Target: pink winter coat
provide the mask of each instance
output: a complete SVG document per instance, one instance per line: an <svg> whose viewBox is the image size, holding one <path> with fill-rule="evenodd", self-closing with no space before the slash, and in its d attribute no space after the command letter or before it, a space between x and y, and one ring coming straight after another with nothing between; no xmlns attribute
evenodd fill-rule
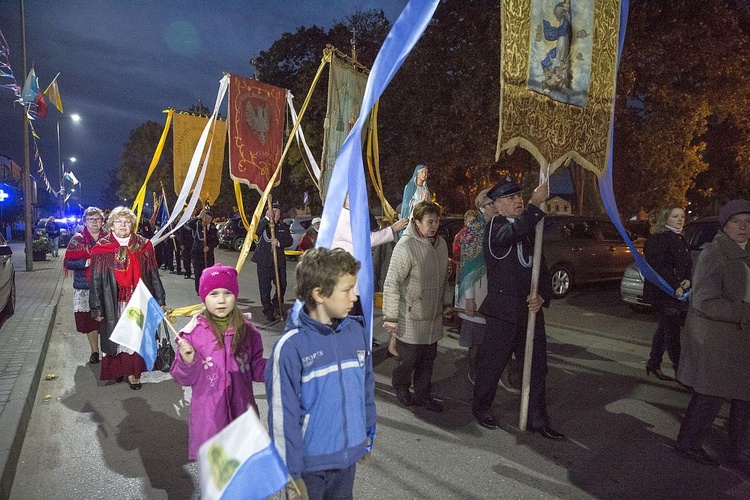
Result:
<svg viewBox="0 0 750 500"><path fill-rule="evenodd" d="M180 333L181 339L190 343L194 348L196 353L193 362L189 364L183 361L178 351L170 372L173 378L179 385L192 387L189 422L189 460L196 460L200 446L247 410L250 405L258 412L254 397L253 382L264 382L267 359L263 357L263 346L260 332L246 319L246 333L245 340L240 356L231 355L231 347L234 331L230 325L224 335L224 347L220 348L208 322L203 316L195 316Z"/></svg>

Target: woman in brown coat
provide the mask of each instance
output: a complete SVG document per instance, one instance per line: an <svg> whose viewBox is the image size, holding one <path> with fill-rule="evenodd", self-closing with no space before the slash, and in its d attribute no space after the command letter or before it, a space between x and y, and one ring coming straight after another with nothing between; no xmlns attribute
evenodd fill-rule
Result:
<svg viewBox="0 0 750 500"><path fill-rule="evenodd" d="M722 207L719 217L721 228L711 244L702 251L695 270L692 296L685 327L682 334L682 352L677 376L682 383L693 388L694 392L683 420L677 440L676 451L704 464L718 465L719 461L705 451L702 445L725 399L732 400L729 419L730 465L750 476L750 245L750 200L733 200Z"/></svg>

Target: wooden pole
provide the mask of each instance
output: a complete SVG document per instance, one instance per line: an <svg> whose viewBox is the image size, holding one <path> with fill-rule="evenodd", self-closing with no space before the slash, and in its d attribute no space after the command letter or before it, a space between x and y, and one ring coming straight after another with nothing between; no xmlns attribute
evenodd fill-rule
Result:
<svg viewBox="0 0 750 500"><path fill-rule="evenodd" d="M519 418L519 430L526 430L528 415L528 409L530 394L530 382L534 344L534 338L537 313L529 311L528 315L525 348L521 396L521 402ZM531 294L532 298L538 296L538 282L540 272L544 225L544 218L537 223L535 235L531 282ZM545 181L545 173L543 169L540 169L540 185ZM545 210L545 205L543 202L540 209ZM547 178L549 174L549 166L547 166Z"/></svg>
<svg viewBox="0 0 750 500"><path fill-rule="evenodd" d="M281 320L285 320L284 314L283 301L280 288L280 277L279 272L278 257L276 252L276 248L272 246L272 253L274 266L276 290L278 300L279 310ZM269 226L272 240L275 239L275 219L273 215L269 219ZM272 196L270 193L267 200L268 208L271 212L273 212L272 200Z"/></svg>

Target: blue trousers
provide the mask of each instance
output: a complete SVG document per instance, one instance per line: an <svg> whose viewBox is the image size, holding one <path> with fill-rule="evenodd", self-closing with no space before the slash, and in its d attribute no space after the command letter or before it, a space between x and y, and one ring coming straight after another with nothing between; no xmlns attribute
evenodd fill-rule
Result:
<svg viewBox="0 0 750 500"><path fill-rule="evenodd" d="M309 500L324 500L353 499L353 489L356 467L356 463L348 468L344 469L322 471L310 472L303 472L301 476L307 489Z"/></svg>

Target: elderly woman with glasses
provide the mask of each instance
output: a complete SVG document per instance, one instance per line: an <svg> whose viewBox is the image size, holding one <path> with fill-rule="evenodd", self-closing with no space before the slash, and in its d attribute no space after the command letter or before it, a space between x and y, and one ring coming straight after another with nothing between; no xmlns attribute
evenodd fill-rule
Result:
<svg viewBox="0 0 750 500"><path fill-rule="evenodd" d="M142 280L156 301L164 308L165 304L165 292L159 277L154 248L149 240L133 232L137 216L129 209L121 206L112 210L107 221L112 231L100 239L92 251L90 293L89 302L92 316L101 322L100 331L101 348L104 354L100 379L122 381L126 376L131 389L141 389L140 377L142 372L149 370L142 357L135 352L110 340L111 334L139 281Z"/></svg>
<svg viewBox="0 0 750 500"><path fill-rule="evenodd" d="M703 449L703 445L725 400L731 401L729 417L724 427L728 432L729 452L729 466L746 476L750 476L750 244L750 201L739 199L729 202L721 208L719 215L720 230L712 242L701 252L693 278L693 291L682 336L682 353L677 375L679 381L692 388L693 393L682 422L675 447L678 452L689 458L707 465L719 465L720 461Z"/></svg>
<svg viewBox="0 0 750 500"><path fill-rule="evenodd" d="M74 290L73 301L73 306L77 331L87 335L91 351L89 362L93 364L99 363L100 359L98 336L99 324L90 314L89 299L89 286L91 274L91 250L104 233L102 229L104 218L103 212L98 207L89 207L84 212L84 229L73 236L68 244L64 259L66 274L69 270L74 272L73 286Z"/></svg>

